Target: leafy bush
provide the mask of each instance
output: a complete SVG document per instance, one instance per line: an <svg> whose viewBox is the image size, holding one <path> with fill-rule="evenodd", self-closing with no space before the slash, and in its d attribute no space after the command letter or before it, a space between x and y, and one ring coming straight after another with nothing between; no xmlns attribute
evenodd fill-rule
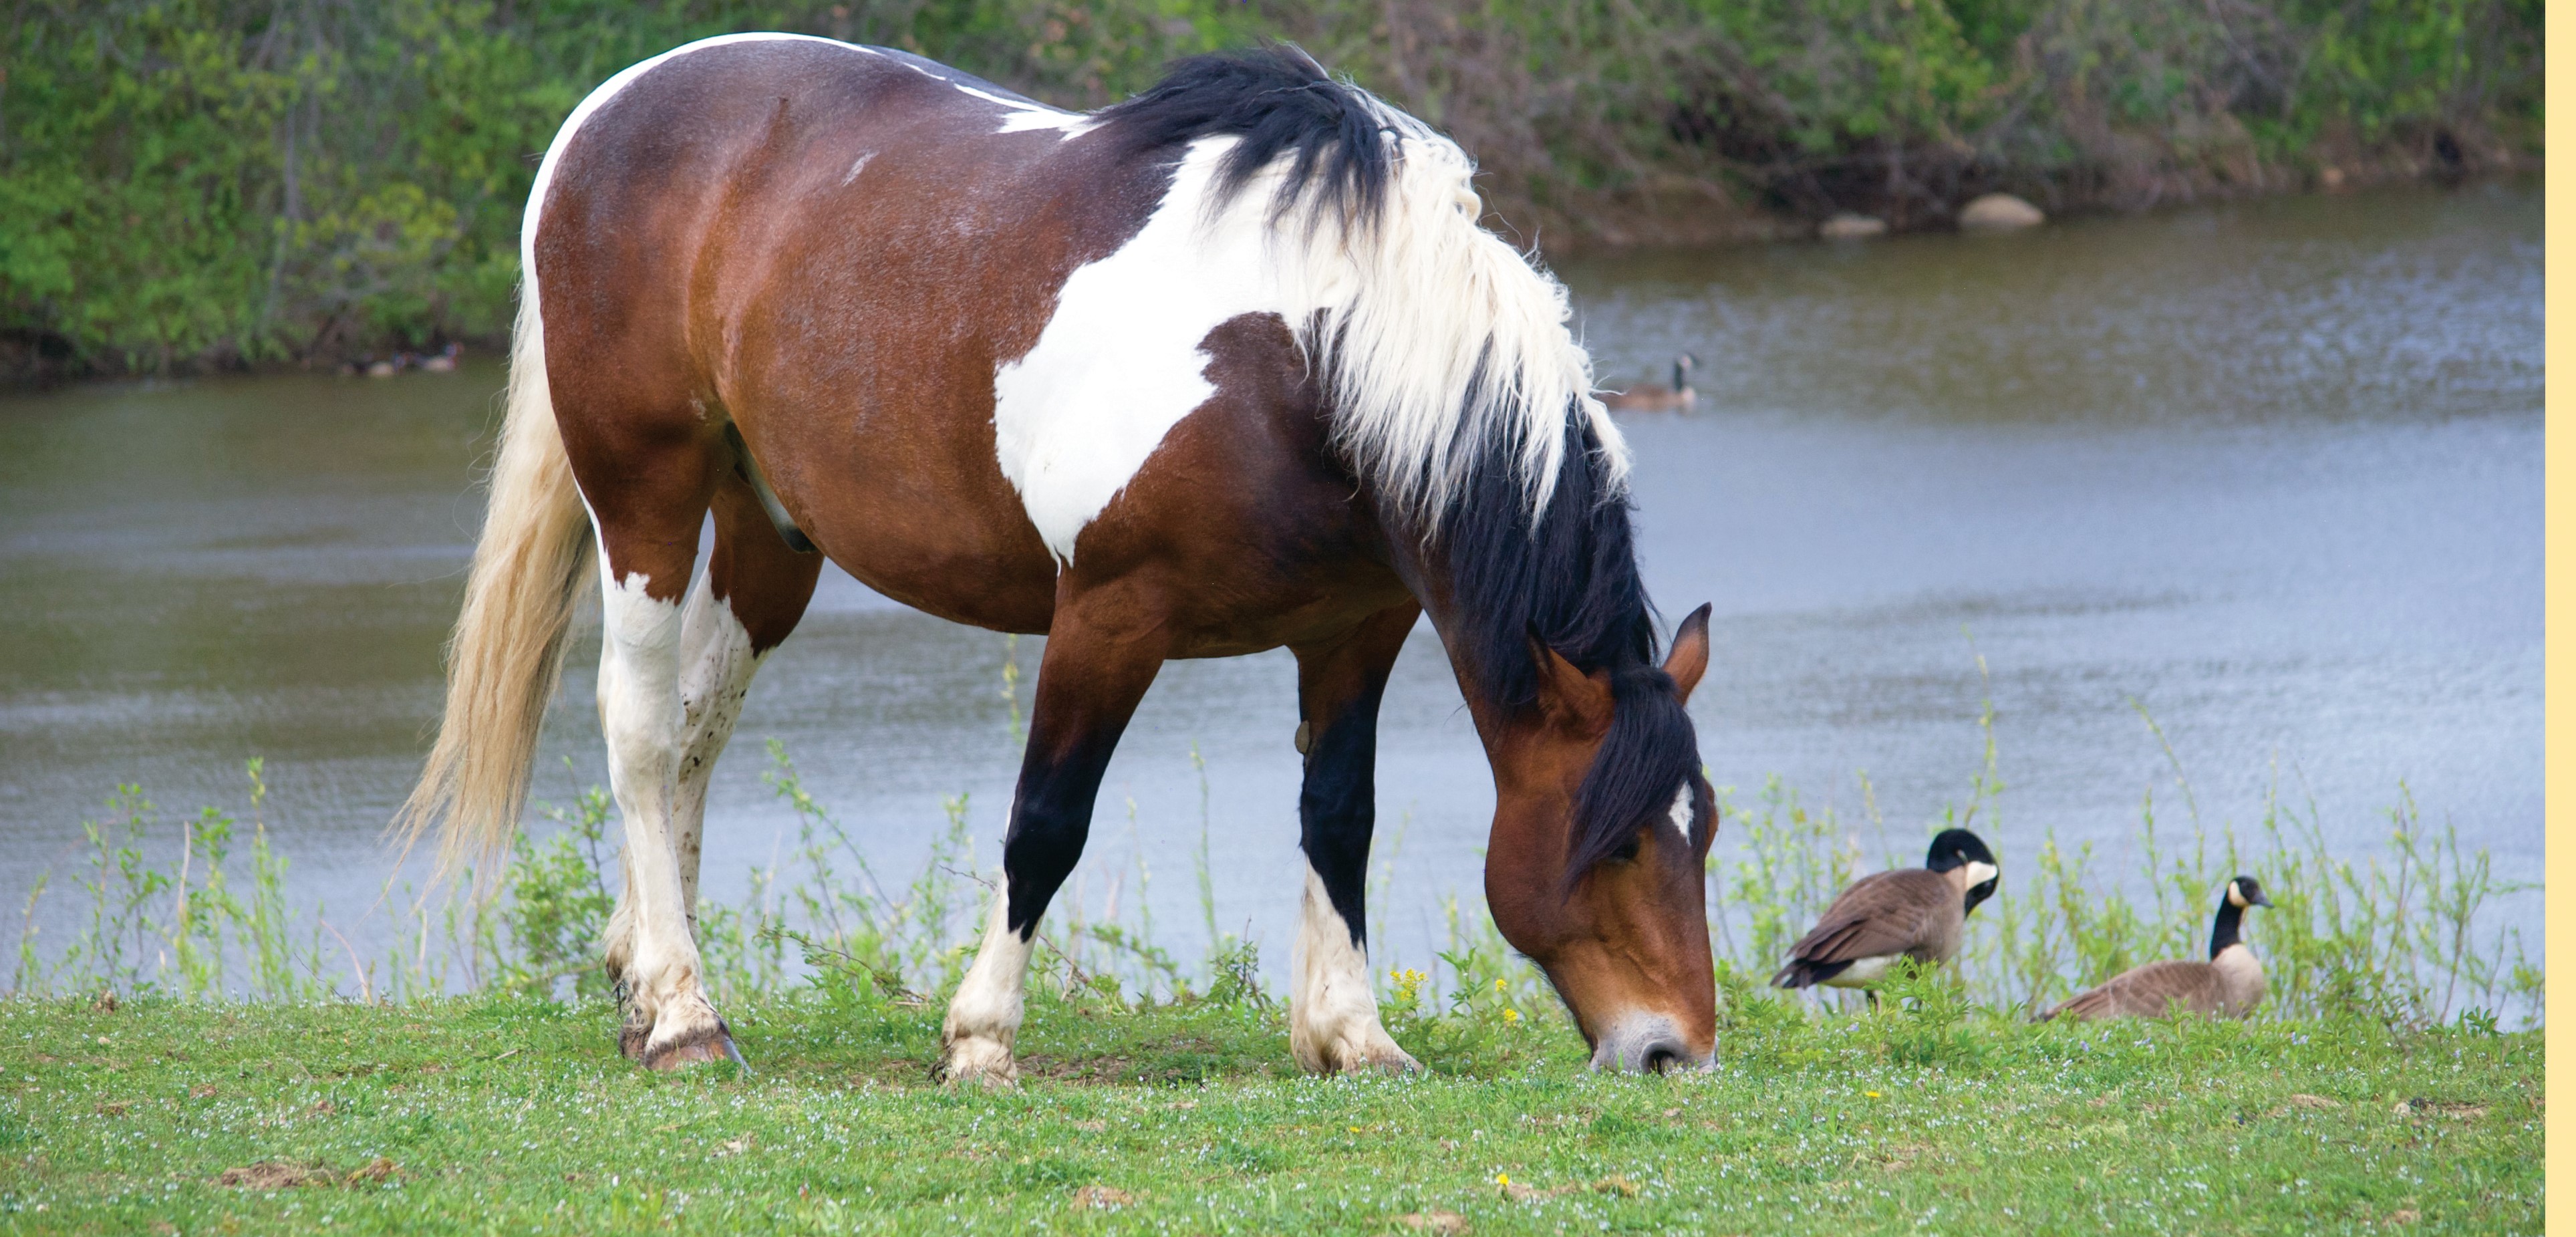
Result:
<svg viewBox="0 0 2576 1237"><path fill-rule="evenodd" d="M393 0L278 6L235 0L31 0L16 7L0 65L0 380L74 372L139 372L339 359L505 335L517 269L516 231L537 158L577 99L620 67L692 38L774 28L894 45L942 59L1064 105L1097 106L1146 85L1169 57L1273 36L1300 40L1359 81L1453 132L1488 168L1487 200L1521 237L1552 242L1704 239L1771 229L1765 211L1810 217L1858 207L1906 226L1938 225L1966 194L2004 186L2059 204L2142 204L2198 191L2297 183L2319 166L2473 168L2536 155L2541 113L2539 0L1578 0L1370 0L974 0L935 7L916 0L662 0L637 6L589 0Z"/></svg>

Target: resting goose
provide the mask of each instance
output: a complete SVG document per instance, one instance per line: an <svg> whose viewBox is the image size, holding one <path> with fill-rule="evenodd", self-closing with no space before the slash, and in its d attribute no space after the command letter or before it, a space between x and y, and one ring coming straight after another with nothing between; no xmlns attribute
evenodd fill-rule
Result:
<svg viewBox="0 0 2576 1237"><path fill-rule="evenodd" d="M1686 411L1695 404L1696 392L1689 386L1689 373L1696 365L1695 357L1686 352L1675 357L1671 387L1642 384L1621 392L1613 392L1604 396L1604 403L1609 409L1632 411Z"/></svg>
<svg viewBox="0 0 2576 1237"><path fill-rule="evenodd" d="M2229 881L2214 920L2207 961L2159 961L2133 968L2041 1015L2043 1021L2063 1016L2076 1020L2164 1016L2174 1006L2200 1014L2243 1018L2261 1002L2267 988L2262 965L2239 937L2242 913L2250 906L2272 906L2253 876L2241 875Z"/></svg>
<svg viewBox="0 0 2576 1237"><path fill-rule="evenodd" d="M1974 833L1951 828L1934 836L1923 868L1893 870L1864 877L1838 895L1813 929L1792 948L1790 960L1771 980L1780 988L1799 989L1819 984L1847 988L1873 988L1901 955L1927 963L1945 962L1957 952L1967 914L1996 891L2000 871L1990 850Z"/></svg>

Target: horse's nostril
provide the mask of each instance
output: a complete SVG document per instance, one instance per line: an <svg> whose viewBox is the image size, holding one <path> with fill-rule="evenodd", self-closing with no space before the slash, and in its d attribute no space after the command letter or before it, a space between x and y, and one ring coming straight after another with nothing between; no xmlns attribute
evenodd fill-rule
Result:
<svg viewBox="0 0 2576 1237"><path fill-rule="evenodd" d="M1660 1074L1681 1063L1685 1058L1680 1046L1669 1041L1660 1041L1650 1046L1643 1057L1642 1066L1646 1071Z"/></svg>

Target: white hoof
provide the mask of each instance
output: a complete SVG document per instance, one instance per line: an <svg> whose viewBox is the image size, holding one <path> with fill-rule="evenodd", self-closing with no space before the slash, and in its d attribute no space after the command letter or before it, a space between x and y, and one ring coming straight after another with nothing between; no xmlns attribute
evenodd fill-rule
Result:
<svg viewBox="0 0 2576 1237"><path fill-rule="evenodd" d="M1379 1026L1371 1025L1332 1035L1292 1036L1292 1052L1301 1068L1316 1074L1356 1074L1363 1073L1410 1074L1424 1071L1419 1062L1394 1043Z"/></svg>

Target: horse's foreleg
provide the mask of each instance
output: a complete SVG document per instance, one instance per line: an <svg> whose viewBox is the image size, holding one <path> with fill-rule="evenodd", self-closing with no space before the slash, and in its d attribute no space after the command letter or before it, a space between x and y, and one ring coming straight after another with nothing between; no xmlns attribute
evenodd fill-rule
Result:
<svg viewBox="0 0 2576 1237"><path fill-rule="evenodd" d="M1374 771L1378 710L1391 668L1420 612L1411 602L1373 615L1337 642L1297 649L1306 761L1300 803L1303 848L1308 860L1290 999L1291 1048L1298 1065L1311 1072L1410 1071L1421 1067L1388 1036L1379 1017L1366 951L1365 879L1374 821Z"/></svg>
<svg viewBox="0 0 2576 1237"><path fill-rule="evenodd" d="M1132 616L1157 611L1142 598L1091 593L1075 599L1060 585L1058 605L1041 664L1023 764L1004 847L1005 882L992 903L982 947L949 1007L943 1027L942 1075L951 1081L1015 1082L1014 1038L1024 1015L1024 979L1040 917L1081 855L1101 777L1121 733L1161 665L1167 646L1153 622L1135 623Z"/></svg>

